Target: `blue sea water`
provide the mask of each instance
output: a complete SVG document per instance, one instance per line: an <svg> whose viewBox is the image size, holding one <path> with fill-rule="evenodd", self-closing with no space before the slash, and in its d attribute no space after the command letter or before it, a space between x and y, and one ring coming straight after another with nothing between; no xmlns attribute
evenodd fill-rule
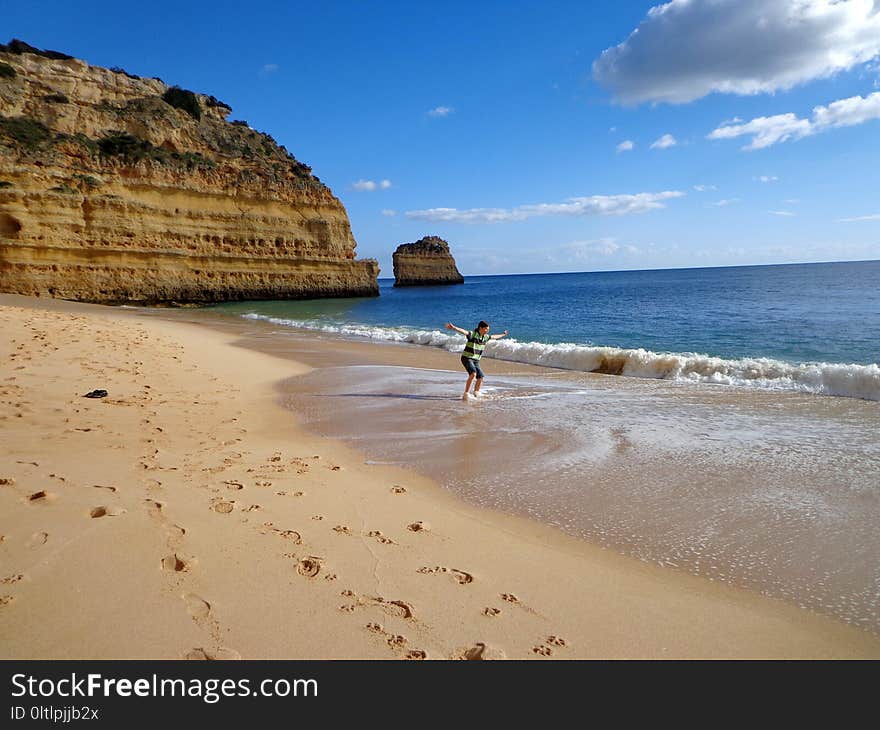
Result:
<svg viewBox="0 0 880 730"><path fill-rule="evenodd" d="M880 400L880 261L742 267L468 277L464 285L394 289L392 280L381 280L379 298L235 303L221 306L221 310L281 324L358 337L460 349L463 338L444 329L447 320L469 330L481 319L491 322L493 333L508 329L511 337L491 344L486 353L489 357L582 371L798 391Z"/></svg>

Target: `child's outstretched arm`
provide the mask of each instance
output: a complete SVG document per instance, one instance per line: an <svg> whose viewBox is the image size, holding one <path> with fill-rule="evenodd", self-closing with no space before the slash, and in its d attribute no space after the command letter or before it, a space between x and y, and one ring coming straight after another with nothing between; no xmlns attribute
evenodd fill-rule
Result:
<svg viewBox="0 0 880 730"><path fill-rule="evenodd" d="M467 331L460 328L451 323L446 323L445 327L448 329L454 330L459 333L463 335L467 336L468 332Z"/></svg>
<svg viewBox="0 0 880 730"><path fill-rule="evenodd" d="M491 335L489 339L495 340L500 339L508 335L509 334L507 330L503 332L498 334Z"/></svg>

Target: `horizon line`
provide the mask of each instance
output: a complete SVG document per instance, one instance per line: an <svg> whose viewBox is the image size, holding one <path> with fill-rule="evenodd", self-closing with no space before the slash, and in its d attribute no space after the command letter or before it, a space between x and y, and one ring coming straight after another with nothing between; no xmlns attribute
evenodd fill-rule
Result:
<svg viewBox="0 0 880 730"><path fill-rule="evenodd" d="M472 277L519 276L577 274L618 273L634 273L648 271L679 271L713 269L770 267L785 266L797 266L842 263L880 263L880 258L876 259L836 260L819 261L789 262L762 264L738 264L695 266L665 267L658 267L635 269L620 269L581 271L560 271L520 272L481 274L462 274L465 278ZM377 280L384 280L393 281L395 277L381 277Z"/></svg>

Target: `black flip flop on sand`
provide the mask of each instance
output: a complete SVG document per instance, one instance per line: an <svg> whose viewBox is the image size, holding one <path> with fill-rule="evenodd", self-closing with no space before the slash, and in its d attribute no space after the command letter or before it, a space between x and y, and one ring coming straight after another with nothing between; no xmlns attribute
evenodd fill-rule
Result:
<svg viewBox="0 0 880 730"><path fill-rule="evenodd" d="M83 397L90 398L103 398L107 396L108 392L102 389L96 389L84 395Z"/></svg>

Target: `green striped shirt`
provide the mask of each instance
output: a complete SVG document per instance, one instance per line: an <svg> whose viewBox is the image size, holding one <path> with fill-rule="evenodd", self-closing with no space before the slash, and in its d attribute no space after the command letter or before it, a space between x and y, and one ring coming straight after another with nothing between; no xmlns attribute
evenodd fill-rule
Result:
<svg viewBox="0 0 880 730"><path fill-rule="evenodd" d="M482 355L485 345L490 339L490 334L482 335L477 330L467 331L467 342L464 350L461 356L470 358L479 361Z"/></svg>

